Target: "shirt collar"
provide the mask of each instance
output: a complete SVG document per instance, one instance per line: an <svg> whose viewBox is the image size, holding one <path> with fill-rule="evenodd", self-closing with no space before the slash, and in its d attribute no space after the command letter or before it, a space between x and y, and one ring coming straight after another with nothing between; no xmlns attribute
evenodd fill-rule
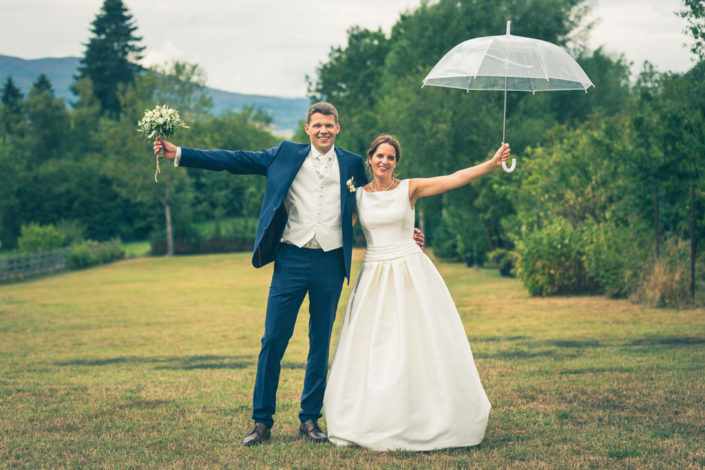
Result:
<svg viewBox="0 0 705 470"><path fill-rule="evenodd" d="M312 144L309 156L310 155L312 158L324 160L329 160L335 157L335 146L332 146L330 150L324 154L321 154Z"/></svg>

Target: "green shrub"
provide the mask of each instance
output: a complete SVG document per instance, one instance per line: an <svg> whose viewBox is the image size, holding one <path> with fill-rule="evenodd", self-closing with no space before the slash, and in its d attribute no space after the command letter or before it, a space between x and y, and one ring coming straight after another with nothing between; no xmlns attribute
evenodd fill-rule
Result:
<svg viewBox="0 0 705 470"><path fill-rule="evenodd" d="M488 253L488 260L496 265L499 271L501 276L508 277L515 277L515 268L518 257L514 252L504 249L496 249Z"/></svg>
<svg viewBox="0 0 705 470"><path fill-rule="evenodd" d="M114 239L107 242L100 243L95 251L94 255L98 263L102 264L125 258L125 250L119 239Z"/></svg>
<svg viewBox="0 0 705 470"><path fill-rule="evenodd" d="M71 246L67 254L66 267L73 270L85 268L95 264L92 252L91 242L85 241Z"/></svg>
<svg viewBox="0 0 705 470"><path fill-rule="evenodd" d="M47 225L43 226L35 223L31 223L28 225L22 225L21 232L18 242L18 251L28 253L40 251L46 251L56 249L61 247L65 237L52 225Z"/></svg>
<svg viewBox="0 0 705 470"><path fill-rule="evenodd" d="M636 227L617 226L609 223L589 224L584 227L585 253L585 266L588 278L594 279L604 293L611 297L628 297L638 286L645 264L650 258L650 245L644 238L639 236Z"/></svg>
<svg viewBox="0 0 705 470"><path fill-rule="evenodd" d="M120 240L116 239L110 241L101 243L90 241L84 241L71 246L67 254L67 268L72 269L80 269L95 265L108 263L125 257L125 251Z"/></svg>
<svg viewBox="0 0 705 470"><path fill-rule="evenodd" d="M585 249L584 238L581 232L573 228L571 224L563 219L557 219L548 225L528 234L517 243L517 252L520 258L518 265L517 273L531 294L543 296L561 294L595 293L599 291L599 286L594 279L588 275L585 265Z"/></svg>

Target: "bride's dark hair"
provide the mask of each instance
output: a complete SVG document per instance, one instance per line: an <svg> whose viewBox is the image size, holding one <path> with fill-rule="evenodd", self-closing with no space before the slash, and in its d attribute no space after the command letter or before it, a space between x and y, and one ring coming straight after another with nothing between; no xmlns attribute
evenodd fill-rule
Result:
<svg viewBox="0 0 705 470"><path fill-rule="evenodd" d="M373 141L367 153L368 160L374 153L380 145L385 143L390 145L394 147L396 152L396 162L399 163L401 155L401 151L400 144L396 137L392 135L380 135Z"/></svg>

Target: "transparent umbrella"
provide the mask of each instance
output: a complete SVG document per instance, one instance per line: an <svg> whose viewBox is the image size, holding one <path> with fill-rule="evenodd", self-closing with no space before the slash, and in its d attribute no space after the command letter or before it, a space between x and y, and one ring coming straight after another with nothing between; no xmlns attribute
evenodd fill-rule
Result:
<svg viewBox="0 0 705 470"><path fill-rule="evenodd" d="M456 88L467 90L497 90L504 91L504 115L502 140L504 144L506 135L506 111L507 91L523 91L527 92L548 91L581 90L586 91L593 84L579 65L565 50L554 44L542 40L510 35L511 22L507 20L506 35L482 37L462 42L449 51L433 68L423 81L423 85ZM517 163L513 158L510 168L503 161L503 167L506 172L513 171Z"/></svg>

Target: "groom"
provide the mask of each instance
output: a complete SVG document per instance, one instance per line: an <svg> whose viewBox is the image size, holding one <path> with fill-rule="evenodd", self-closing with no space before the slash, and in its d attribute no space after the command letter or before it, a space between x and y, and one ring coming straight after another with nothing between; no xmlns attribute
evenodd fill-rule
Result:
<svg viewBox="0 0 705 470"><path fill-rule="evenodd" d="M259 174L266 177L266 186L256 234L252 262L256 268L275 261L266 312L265 327L258 363L253 399L253 430L242 441L247 446L263 443L270 439L282 358L293 332L298 312L305 295L309 293L309 351L301 400L300 433L316 443L328 440L318 426L326 383L330 338L344 278L350 278L352 243L352 214L355 202L355 187L365 185L367 180L361 156L333 146L340 129L337 111L330 103L318 102L307 110L305 130L311 141L307 145L283 141L276 147L261 151L202 150L177 147L161 138L154 142L155 154L163 151L166 158L175 160L175 166L198 168L219 171L225 170L235 174ZM423 234L416 234L417 243L423 245Z"/></svg>

